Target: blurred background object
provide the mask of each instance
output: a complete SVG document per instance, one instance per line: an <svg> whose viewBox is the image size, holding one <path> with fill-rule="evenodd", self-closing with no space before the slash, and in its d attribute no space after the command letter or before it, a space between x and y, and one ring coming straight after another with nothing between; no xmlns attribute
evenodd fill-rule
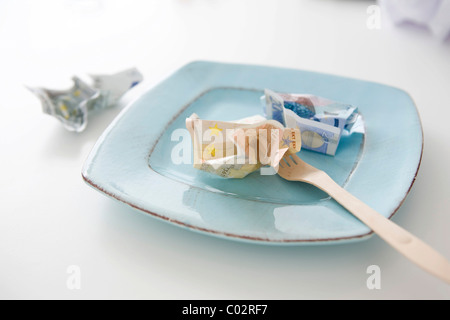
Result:
<svg viewBox="0 0 450 320"><path fill-rule="evenodd" d="M428 28L434 36L443 41L450 40L450 0L379 0L380 7L381 7L385 16L396 25L413 25Z"/></svg>

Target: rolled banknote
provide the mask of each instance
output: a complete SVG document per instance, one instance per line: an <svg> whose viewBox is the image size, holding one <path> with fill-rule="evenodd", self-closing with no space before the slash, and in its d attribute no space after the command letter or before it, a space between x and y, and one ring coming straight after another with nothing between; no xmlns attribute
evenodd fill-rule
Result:
<svg viewBox="0 0 450 320"><path fill-rule="evenodd" d="M91 75L87 77L82 77L76 76L72 77L73 85L71 88L64 90L55 90L43 88L33 88L29 87L27 88L40 99L43 112L57 118L63 125L69 131L81 132L86 128L89 111L102 109L115 103L124 93L143 79L142 75L136 68L131 68L112 75Z"/></svg>
<svg viewBox="0 0 450 320"><path fill-rule="evenodd" d="M186 126L190 133L193 145L194 163L194 168L209 172L225 178L242 178L266 165L276 167L283 156L287 153L295 153L301 150L300 130L292 128L286 128L278 122L273 120L267 120L260 116L253 117L231 122L216 121L199 119L197 115L193 113L186 121Z"/></svg>
<svg viewBox="0 0 450 320"><path fill-rule="evenodd" d="M350 134L354 130L360 130L364 127L360 124L362 120L355 107L312 95L288 94L277 93L266 88L264 97L265 111L268 119L273 119L278 121L288 128L297 128L301 130L302 144L302 148L311 150L334 156L336 152L343 130Z"/></svg>

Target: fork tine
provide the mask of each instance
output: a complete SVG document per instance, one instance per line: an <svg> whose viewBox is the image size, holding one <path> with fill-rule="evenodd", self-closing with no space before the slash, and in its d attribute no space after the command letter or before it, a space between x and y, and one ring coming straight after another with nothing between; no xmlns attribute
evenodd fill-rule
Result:
<svg viewBox="0 0 450 320"><path fill-rule="evenodd" d="M282 158L287 162L290 167L291 165L291 167L295 165L295 163L289 156L289 155L286 156Z"/></svg>
<svg viewBox="0 0 450 320"><path fill-rule="evenodd" d="M293 159L297 164L301 163L302 160L296 155L298 154L293 154L291 155Z"/></svg>

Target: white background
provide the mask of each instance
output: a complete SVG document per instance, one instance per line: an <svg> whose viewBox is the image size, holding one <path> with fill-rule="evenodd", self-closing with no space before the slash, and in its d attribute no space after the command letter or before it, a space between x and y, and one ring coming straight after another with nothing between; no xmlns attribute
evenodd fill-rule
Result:
<svg viewBox="0 0 450 320"><path fill-rule="evenodd" d="M204 0L132 1L57 0L51 1L0 1L0 165L0 298L51 298L68 299L91 298L210 299L300 299L304 298L371 299L450 299L450 287L416 267L377 237L358 243L332 246L276 247L245 244L213 238L181 229L138 213L111 200L90 188L83 182L80 173L82 165L97 138L126 103L145 89L153 86L187 62L200 59L279 66L317 71L385 83L407 90L416 102L424 125L425 145L421 168L411 193L394 218L396 222L450 258L450 169L450 128L450 45L437 42L425 31L410 28L371 30L366 27L368 1L332 0L233 1ZM73 73L110 73L136 65L145 75L145 83L128 93L118 106L90 117L87 131L80 134L67 132L56 120L42 113L39 102L22 84L68 88ZM381 267L381 290L368 290L366 268L373 263ZM67 269L71 264L81 267L81 290L69 290L66 285Z"/></svg>

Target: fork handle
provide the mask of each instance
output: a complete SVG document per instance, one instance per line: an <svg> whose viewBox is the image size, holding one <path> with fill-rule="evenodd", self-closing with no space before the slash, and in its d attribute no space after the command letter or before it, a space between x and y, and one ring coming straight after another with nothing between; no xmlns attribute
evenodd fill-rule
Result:
<svg viewBox="0 0 450 320"><path fill-rule="evenodd" d="M450 264L447 259L424 242L385 217L373 209L344 189L340 186L323 171L323 174L315 175L308 182L314 185L328 194L360 220L364 223L389 244L413 262L425 270L450 284Z"/></svg>

